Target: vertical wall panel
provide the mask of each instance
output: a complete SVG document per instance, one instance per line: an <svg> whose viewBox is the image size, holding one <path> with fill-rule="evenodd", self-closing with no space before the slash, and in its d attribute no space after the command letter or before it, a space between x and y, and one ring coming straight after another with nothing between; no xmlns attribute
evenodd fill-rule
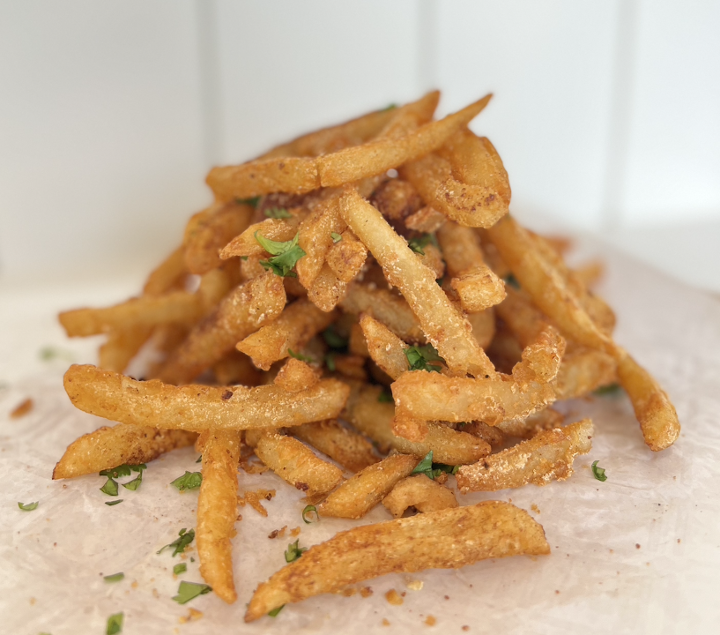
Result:
<svg viewBox="0 0 720 635"><path fill-rule="evenodd" d="M210 197L202 182L207 167L202 152L195 15L192 0L135 0L42 2L35 0L13 0L0 4L0 262L3 276L14 276L24 272L54 272L75 268L84 261L93 269L109 265L124 256L158 259L180 239L185 218Z"/></svg>
<svg viewBox="0 0 720 635"><path fill-rule="evenodd" d="M442 105L443 110L454 109L490 91L495 93L493 101L472 126L476 132L487 135L497 147L509 172L515 210L534 210L558 216L571 225L589 228L599 227L601 222L608 136L617 9L617 1L595 0L584 2L570 0L493 2L486 0L449 0L437 3L438 19L437 84L443 88L446 98Z"/></svg>
<svg viewBox="0 0 720 635"><path fill-rule="evenodd" d="M416 98L419 88L417 65L417 4L411 0L401 0L390 3L382 0L304 0L300 2L269 2L265 0L250 0L240 3L229 0L219 0L216 9L221 103L219 114L223 121L224 135L220 144L219 161L234 162L245 160L290 137L395 102Z"/></svg>
<svg viewBox="0 0 720 635"><path fill-rule="evenodd" d="M635 81L631 104L624 210L626 224L655 224L713 217L720 220L720 36L720 3L713 0L643 0L640 5L636 46Z"/></svg>

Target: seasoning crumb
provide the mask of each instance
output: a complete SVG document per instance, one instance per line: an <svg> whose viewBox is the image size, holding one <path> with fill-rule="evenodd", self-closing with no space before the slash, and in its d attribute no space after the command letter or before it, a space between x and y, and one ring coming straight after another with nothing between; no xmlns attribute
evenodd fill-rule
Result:
<svg viewBox="0 0 720 635"><path fill-rule="evenodd" d="M157 589L155 588L153 588L152 591L153 596L157 599L161 598L160 597L160 595Z"/></svg>
<svg viewBox="0 0 720 635"><path fill-rule="evenodd" d="M636 543L635 547L637 548L635 549L640 549L641 547L642 546L638 543Z"/></svg>
<svg viewBox="0 0 720 635"><path fill-rule="evenodd" d="M134 589L138 588L138 584L137 580L135 580L131 583L130 587Z"/></svg>
<svg viewBox="0 0 720 635"><path fill-rule="evenodd" d="M381 622L383 626L390 626L390 622L385 618L383 618L382 622Z"/></svg>
<svg viewBox="0 0 720 635"><path fill-rule="evenodd" d="M462 628L463 631L469 631L470 629L471 628L467 625L463 625Z"/></svg>
<svg viewBox="0 0 720 635"><path fill-rule="evenodd" d="M36 598L32 597L29 600L30 605L35 605L36 601Z"/></svg>
<svg viewBox="0 0 720 635"><path fill-rule="evenodd" d="M351 587L347 587L339 593L345 597L350 597L354 596L357 592L357 589Z"/></svg>
<svg viewBox="0 0 720 635"><path fill-rule="evenodd" d="M678 545L679 544L681 543L681 539L679 537L677 540Z"/></svg>
<svg viewBox="0 0 720 635"><path fill-rule="evenodd" d="M555 594L560 594L560 590L555 590Z"/></svg>
<svg viewBox="0 0 720 635"><path fill-rule="evenodd" d="M385 595L387 602L393 605L398 606L402 605L405 602L395 589L390 589Z"/></svg>
<svg viewBox="0 0 720 635"><path fill-rule="evenodd" d="M17 419L22 417L29 413L32 409L34 404L32 398L27 398L19 404L11 411L10 416L11 419Z"/></svg>
<svg viewBox="0 0 720 635"><path fill-rule="evenodd" d="M451 598L447 595L445 595L444 598L445 600L449 600Z"/></svg>
<svg viewBox="0 0 720 635"><path fill-rule="evenodd" d="M178 621L182 624L190 622L200 620L203 616L203 612L192 608L190 608L187 616L181 616Z"/></svg>
<svg viewBox="0 0 720 635"><path fill-rule="evenodd" d="M437 621L435 617L431 615L428 615L424 622L427 626L432 626L436 625Z"/></svg>
<svg viewBox="0 0 720 635"><path fill-rule="evenodd" d="M534 513L539 514L541 513L538 507L534 502L531 506L531 509Z"/></svg>
<svg viewBox="0 0 720 635"><path fill-rule="evenodd" d="M372 594L373 596L373 591L371 587L367 586L368 587L362 587L360 590L360 594L362 598L366 598L371 596Z"/></svg>
<svg viewBox="0 0 720 635"><path fill-rule="evenodd" d="M295 528L290 530L290 536L293 537L297 537L301 532L301 526L300 528L299 526Z"/></svg>
<svg viewBox="0 0 720 635"><path fill-rule="evenodd" d="M411 590L416 591L420 591L423 587L424 583L420 580L411 580L407 583L407 587Z"/></svg>
<svg viewBox="0 0 720 635"><path fill-rule="evenodd" d="M277 529L272 531L268 536L269 539L274 539L278 537L283 538L286 530L288 526L284 526L280 529Z"/></svg>
<svg viewBox="0 0 720 635"><path fill-rule="evenodd" d="M271 490L259 489L252 491L245 491L242 496L238 496L238 504L242 506L248 505L254 509L264 517L268 517L268 513L261 503L262 498L269 501L275 496L276 490Z"/></svg>

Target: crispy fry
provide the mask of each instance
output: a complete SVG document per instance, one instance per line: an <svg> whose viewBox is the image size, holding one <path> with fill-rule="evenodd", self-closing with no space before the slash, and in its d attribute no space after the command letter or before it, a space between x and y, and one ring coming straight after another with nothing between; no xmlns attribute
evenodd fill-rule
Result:
<svg viewBox="0 0 720 635"><path fill-rule="evenodd" d="M318 507L318 512L321 516L326 516L357 519L363 517L367 513L385 497L400 480L408 476L419 462L417 457L409 455L395 454L365 468L346 481L326 498Z"/></svg>
<svg viewBox="0 0 720 635"><path fill-rule="evenodd" d="M301 360L290 358L282 367L275 377L274 384L290 392L299 392L311 388L317 384L320 379L319 375L319 371Z"/></svg>
<svg viewBox="0 0 720 635"><path fill-rule="evenodd" d="M108 370L113 370L117 372L123 372L133 358L147 341L152 332L152 327L135 327L137 328L113 330L109 333L106 342L99 347L99 367Z"/></svg>
<svg viewBox="0 0 720 635"><path fill-rule="evenodd" d="M111 427L102 427L95 431L82 436L69 445L53 472L53 479L69 478L94 473L126 464L135 465L148 462L171 450L192 445L197 437L196 433L179 430L160 430L150 427L143 427L127 423L122 423Z"/></svg>
<svg viewBox="0 0 720 635"><path fill-rule="evenodd" d="M338 315L324 312L313 305L308 299L301 298L286 306L277 319L248 336L237 344L237 349L249 356L256 366L267 371L273 363L288 356L290 349L297 353L307 344L310 339L330 325Z"/></svg>
<svg viewBox="0 0 720 635"><path fill-rule="evenodd" d="M315 448L352 472L357 472L379 461L373 450L372 444L361 435L339 424L337 420L328 420L319 422L306 424L292 428L291 434Z"/></svg>
<svg viewBox="0 0 720 635"><path fill-rule="evenodd" d="M283 568L259 586L252 598L245 616L246 622L258 619L277 607L324 593L332 593L352 584L391 572L408 573L431 568L457 568L488 558L499 558L514 555L541 555L551 553L542 528L524 511L505 502L489 501L477 505L443 510L356 528L338 534L329 540L311 548L299 559Z"/></svg>
<svg viewBox="0 0 720 635"><path fill-rule="evenodd" d="M593 432L593 426L590 419L585 419L566 427L543 431L533 437L511 448L489 456L474 464L460 467L456 476L459 489L463 493L474 491L495 491L503 489L520 487L530 483L540 486L545 485L553 480L564 480L573 474L572 464L576 454L585 454L590 451Z"/></svg>
<svg viewBox="0 0 720 635"><path fill-rule="evenodd" d="M224 260L238 256L242 258L246 257L259 256L265 257L266 253L264 249L256 239L255 234L257 233L267 239L279 242L289 241L297 234L300 223L307 215L307 211L301 208L287 210L293 217L286 219L276 219L270 218L251 225L239 235L234 238L220 250L220 258Z"/></svg>
<svg viewBox="0 0 720 635"><path fill-rule="evenodd" d="M81 410L108 419L142 426L193 431L202 431L208 429L244 429L283 426L287 427L337 417L341 412L349 393L349 387L334 379L322 380L311 389L293 393L272 385L253 387L213 387L200 385L174 386L155 380L139 382L114 372L101 370L89 365L74 365L66 372L64 380L65 389L73 404Z"/></svg>
<svg viewBox="0 0 720 635"><path fill-rule="evenodd" d="M172 289L184 278L187 273L184 257L184 247L179 247L174 251L159 265L154 269L148 277L143 288L143 295L152 296L160 295Z"/></svg>
<svg viewBox="0 0 720 635"><path fill-rule="evenodd" d="M347 291L348 285L339 279L327 263L324 263L312 286L308 291L308 299L322 311L329 312L333 310L344 297Z"/></svg>
<svg viewBox="0 0 720 635"><path fill-rule="evenodd" d="M367 249L357 238L351 230L345 230L340 236L340 240L331 246L327 253L326 258L327 264L332 270L341 282L348 283L352 282L364 265L367 257Z"/></svg>
<svg viewBox="0 0 720 635"><path fill-rule="evenodd" d="M231 430L217 430L202 433L198 442L202 456L202 481L199 494L197 512L197 546L200 563L200 572L203 578L212 588L214 593L231 605L237 598L233 576L231 539L235 534L234 526L237 512L237 493L238 487L237 474L241 446L239 432Z"/></svg>
<svg viewBox="0 0 720 635"><path fill-rule="evenodd" d="M263 275L249 281L238 287L224 298L215 311L194 328L183 343L175 351L166 362L160 372L160 379L169 383L187 383L218 361L241 340L278 316L284 307L286 298L282 279L269 271Z"/></svg>
<svg viewBox="0 0 720 635"><path fill-rule="evenodd" d="M604 352L582 347L569 353L563 359L558 373L556 391L559 400L577 398L602 386L610 384L617 380L617 365L613 357Z"/></svg>
<svg viewBox="0 0 720 635"><path fill-rule="evenodd" d="M438 231L447 220L445 215L431 207L425 206L416 212L410 215L405 218L405 225L407 229L425 233L432 233Z"/></svg>
<svg viewBox="0 0 720 635"><path fill-rule="evenodd" d="M213 366L213 371L218 384L221 385L238 385L253 386L260 385L262 376L260 371L255 367L249 357L242 353L236 350L231 350Z"/></svg>
<svg viewBox="0 0 720 635"><path fill-rule="evenodd" d="M326 363L333 365L338 373L347 377L363 381L367 380L367 374L365 370L365 358L361 356L338 354L333 352L326 355Z"/></svg>
<svg viewBox="0 0 720 635"><path fill-rule="evenodd" d="M424 475L410 476L399 481L388 495L383 499L382 503L395 518L401 517L408 508L413 507L420 512L431 512L458 507L458 503L453 492L443 485L434 480L428 478Z"/></svg>
<svg viewBox="0 0 720 635"><path fill-rule="evenodd" d="M392 221L401 221L419 211L423 205L422 199L417 191L409 182L399 179L389 179L379 186L372 194L369 200L384 216Z"/></svg>
<svg viewBox="0 0 720 635"><path fill-rule="evenodd" d="M506 295L504 284L492 271L487 265L479 265L464 272L451 280L451 286L457 292L464 310L470 313L475 313L483 311L502 302Z"/></svg>
<svg viewBox="0 0 720 635"><path fill-rule="evenodd" d="M409 368L408 361L404 353L408 346L389 329L384 325L367 314L361 314L360 325L366 340L369 355L378 366L393 379L396 379Z"/></svg>
<svg viewBox="0 0 720 635"><path fill-rule="evenodd" d="M307 497L313 500L335 488L343 479L341 469L319 458L308 448L298 440L275 432L265 432L259 431L248 436L248 443L254 447L257 457L280 477L294 487L306 493Z"/></svg>
<svg viewBox="0 0 720 635"><path fill-rule="evenodd" d="M446 362L450 371L458 375L469 373L475 376L496 376L493 366L472 335L470 323L453 306L436 282L432 272L421 264L402 238L395 233L379 212L351 190L347 190L341 202L342 215L350 227L369 249L381 266L390 283L400 290L418 319L426 336Z"/></svg>
<svg viewBox="0 0 720 635"><path fill-rule="evenodd" d="M490 308L483 311L468 314L467 318L472 327L472 333L481 348L487 349L495 336L495 314L493 309Z"/></svg>
<svg viewBox="0 0 720 635"><path fill-rule="evenodd" d="M560 427L564 419L564 415L552 408L546 408L527 417L520 419L506 421L499 423L496 427L506 435L529 439L533 437L538 433L542 431Z"/></svg>

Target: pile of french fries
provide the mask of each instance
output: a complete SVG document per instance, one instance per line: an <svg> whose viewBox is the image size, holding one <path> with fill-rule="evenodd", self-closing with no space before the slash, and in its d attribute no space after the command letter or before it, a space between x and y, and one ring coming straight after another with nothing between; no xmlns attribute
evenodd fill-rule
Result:
<svg viewBox="0 0 720 635"><path fill-rule="evenodd" d="M382 503L396 519L348 530L314 547L259 585L248 606L246 620L255 620L287 604L387 573L461 567L489 557L550 553L542 527L523 510L497 500L461 507L450 484L453 474L460 493L541 485L571 476L574 456L590 451L594 425L588 419L563 426L563 415L551 405L618 382L630 397L647 446L657 452L674 443L681 429L673 405L652 376L612 339L614 312L587 287L596 270L573 270L562 261L562 244L522 228L508 212L511 193L506 171L493 145L467 128L490 100L490 95L443 119L433 120L440 93L434 91L415 102L370 113L353 120L300 137L242 165L214 168L206 178L216 202L188 220L182 245L151 273L140 296L109 308L68 310L59 316L68 336L107 334L96 366L72 366L65 375L65 389L75 407L118 423L73 441L55 468L53 478L67 478L151 460L173 449L195 444L203 456L196 536L202 576L221 599L236 601L231 552L237 514L238 469L250 453L292 487L302 490L320 517L360 518ZM153 349L157 360L141 381L122 374L142 347Z"/></svg>

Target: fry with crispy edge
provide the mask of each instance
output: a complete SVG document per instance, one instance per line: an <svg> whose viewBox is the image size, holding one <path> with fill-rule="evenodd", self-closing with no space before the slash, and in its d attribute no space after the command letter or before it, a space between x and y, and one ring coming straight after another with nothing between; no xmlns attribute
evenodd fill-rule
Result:
<svg viewBox="0 0 720 635"><path fill-rule="evenodd" d="M52 479L68 478L95 473L124 464L135 465L148 462L171 450L192 445L197 437L196 433L178 430L159 430L155 428L122 423L111 427L105 426L93 432L83 435L70 444L54 469Z"/></svg>
<svg viewBox="0 0 720 635"><path fill-rule="evenodd" d="M494 491L511 488L517 488L530 483L541 486L555 480L565 480L573 474L572 466L574 458L577 454L585 454L590 451L593 432L593 425L591 419L585 419L565 427L542 431L532 438L508 449L489 456L474 464L460 467L456 475L458 486L462 493L473 491Z"/></svg>
<svg viewBox="0 0 720 635"><path fill-rule="evenodd" d="M414 476L410 476L398 482L389 494L383 499L382 503L395 518L400 518L409 507L414 507L417 511L426 513L445 509L458 507L458 503L454 493L447 487L423 474Z"/></svg>
<svg viewBox="0 0 720 635"><path fill-rule="evenodd" d="M232 554L232 545L231 540L235 533L234 527L237 513L237 501L238 483L237 476L241 445L239 432L230 430L203 431L198 441L198 448L202 455L202 481L198 498L196 539L202 577L211 586L214 593L231 605L237 598L233 577Z"/></svg>
<svg viewBox="0 0 720 635"><path fill-rule="evenodd" d="M366 314L361 314L359 323L365 337L369 354L375 363L394 380L410 368L404 352L409 346L405 343L383 324Z"/></svg>
<svg viewBox="0 0 720 635"><path fill-rule="evenodd" d="M484 559L520 555L545 555L551 553L542 527L524 511L508 503L489 501L476 505L443 510L356 528L338 534L329 540L311 548L299 559L281 569L255 591L245 616L245 622L256 620L284 604L298 602L316 595L335 592L349 585L389 573L408 573L434 568L442 569L462 567Z"/></svg>
<svg viewBox="0 0 720 635"><path fill-rule="evenodd" d="M310 423L294 427L290 431L292 435L307 443L352 472L357 472L376 463L380 460L373 450L372 444L363 436L342 426L337 420L329 420L320 422Z"/></svg>
<svg viewBox="0 0 720 635"><path fill-rule="evenodd" d="M456 309L436 282L433 272L421 263L402 237L398 235L379 212L352 190L347 189L341 201L341 213L348 225L371 252L381 266L389 282L400 290L418 319L425 335L445 360L451 373L462 376L469 373L474 376L497 377L494 367L472 334L472 327L465 317Z"/></svg>
<svg viewBox="0 0 720 635"><path fill-rule="evenodd" d="M387 457L381 461L367 467L343 483L324 500L318 507L318 513L323 516L357 519L362 517L383 499L401 479L409 476L420 460L413 455L395 454Z"/></svg>
<svg viewBox="0 0 720 635"><path fill-rule="evenodd" d="M309 389L291 393L275 385L268 385L248 388L243 386L215 387L200 385L172 386L157 380L141 382L111 371L103 371L91 365L71 365L64 377L64 387L73 404L81 410L110 420L164 429L175 429L201 432L208 429L227 429L276 428L279 422L286 427L338 417L349 395L349 387L336 379L323 379Z"/></svg>

